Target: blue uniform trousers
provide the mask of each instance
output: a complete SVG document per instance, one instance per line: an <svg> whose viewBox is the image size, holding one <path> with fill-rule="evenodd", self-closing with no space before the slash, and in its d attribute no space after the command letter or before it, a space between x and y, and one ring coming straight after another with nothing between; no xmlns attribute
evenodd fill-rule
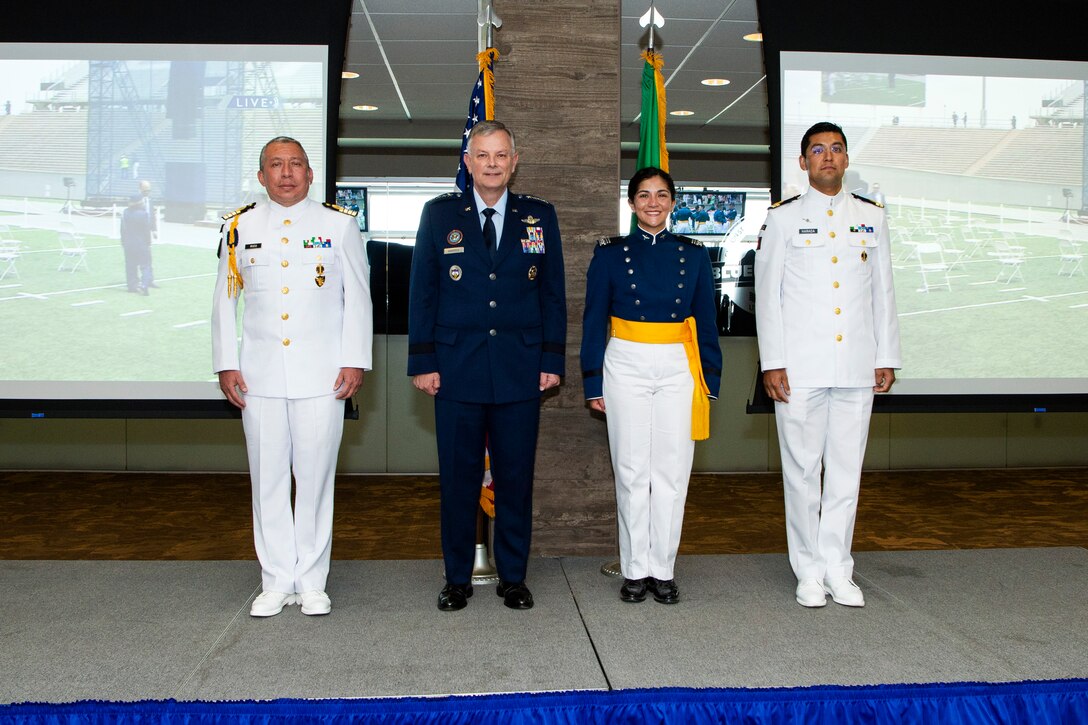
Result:
<svg viewBox="0 0 1088 725"><path fill-rule="evenodd" d="M475 550L476 518L484 470L484 446L487 439L495 493L494 557L499 576L503 581L517 583L525 580L532 528L532 487L539 422L540 400L536 398L511 403L493 404L468 403L443 399L440 395L434 399L441 496L441 535L447 583L467 584L471 579Z"/></svg>

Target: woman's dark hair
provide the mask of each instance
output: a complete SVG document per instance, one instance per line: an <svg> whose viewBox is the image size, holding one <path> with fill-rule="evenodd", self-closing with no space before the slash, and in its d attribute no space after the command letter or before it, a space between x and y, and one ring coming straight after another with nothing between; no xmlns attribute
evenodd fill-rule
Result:
<svg viewBox="0 0 1088 725"><path fill-rule="evenodd" d="M657 167L644 167L636 172L632 177L629 183L627 191L628 200L633 203L638 189L642 182L653 177L661 177L667 183L671 198L675 199L676 194L674 181L668 173Z"/></svg>

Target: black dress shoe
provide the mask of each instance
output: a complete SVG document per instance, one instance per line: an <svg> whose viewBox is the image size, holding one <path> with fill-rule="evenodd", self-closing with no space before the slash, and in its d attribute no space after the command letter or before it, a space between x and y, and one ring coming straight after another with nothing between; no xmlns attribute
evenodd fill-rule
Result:
<svg viewBox="0 0 1088 725"><path fill-rule="evenodd" d="M437 606L440 611L456 611L467 607L467 599L471 597L473 593L472 583L460 585L454 584L446 584L440 593Z"/></svg>
<svg viewBox="0 0 1088 725"><path fill-rule="evenodd" d="M679 591L674 579L666 580L661 580L651 577L647 579L647 587L657 602L665 604L673 604L679 602Z"/></svg>
<svg viewBox="0 0 1088 725"><path fill-rule="evenodd" d="M647 578L637 579L625 579L624 583L620 590L620 597L623 602L641 602L645 600L647 592Z"/></svg>
<svg viewBox="0 0 1088 725"><path fill-rule="evenodd" d="M496 590L498 596L503 597L505 606L509 608L523 610L532 608L534 605L532 594L523 582L513 583L504 582L500 580Z"/></svg>

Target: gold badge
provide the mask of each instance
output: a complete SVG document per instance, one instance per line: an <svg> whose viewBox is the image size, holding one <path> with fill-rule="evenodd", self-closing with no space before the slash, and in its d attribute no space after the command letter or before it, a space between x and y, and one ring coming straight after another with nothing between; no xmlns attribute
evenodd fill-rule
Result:
<svg viewBox="0 0 1088 725"><path fill-rule="evenodd" d="M318 287L322 287L324 284L326 279L324 275L325 268L322 264L318 264L316 267L317 276L315 278L315 282Z"/></svg>
<svg viewBox="0 0 1088 725"><path fill-rule="evenodd" d="M462 270L459 266L455 265L450 267L449 271L449 275L452 280L456 282L460 280L462 276Z"/></svg>
<svg viewBox="0 0 1088 725"><path fill-rule="evenodd" d="M529 225L534 225L541 220L531 215L526 218L522 220L522 222Z"/></svg>
<svg viewBox="0 0 1088 725"><path fill-rule="evenodd" d="M535 280L537 276L538 272L536 265L529 267L528 274L528 280Z"/></svg>
<svg viewBox="0 0 1088 725"><path fill-rule="evenodd" d="M866 262L868 257L867 252L863 250L861 253L861 261Z"/></svg>

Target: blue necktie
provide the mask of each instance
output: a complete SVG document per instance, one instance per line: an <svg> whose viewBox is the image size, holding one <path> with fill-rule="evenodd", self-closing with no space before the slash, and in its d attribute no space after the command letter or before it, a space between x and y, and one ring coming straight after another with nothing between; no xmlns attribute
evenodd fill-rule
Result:
<svg viewBox="0 0 1088 725"><path fill-rule="evenodd" d="M483 234L485 245L493 261L497 250L497 239L496 228L492 217L497 211L492 208L487 208L482 211L486 218L483 227Z"/></svg>

